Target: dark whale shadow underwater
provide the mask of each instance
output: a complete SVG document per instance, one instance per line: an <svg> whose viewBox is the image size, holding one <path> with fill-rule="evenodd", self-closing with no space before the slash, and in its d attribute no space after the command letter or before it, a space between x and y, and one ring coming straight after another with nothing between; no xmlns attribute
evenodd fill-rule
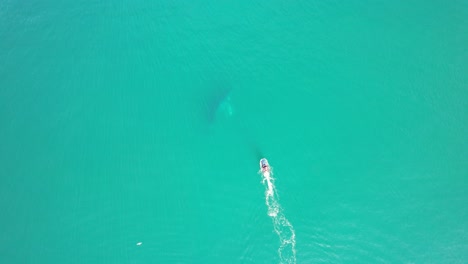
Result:
<svg viewBox="0 0 468 264"><path fill-rule="evenodd" d="M200 94L202 115L202 119L207 130L208 135L213 135L213 129L219 121L223 120L223 118L230 118L233 114L231 103L231 96L233 92L232 86L228 83L224 82L214 81L204 93ZM247 126L241 120L231 119L228 128L236 130L236 135L240 137L240 142L244 142L248 155L256 160L259 160L265 157L261 147L257 142Z"/></svg>
<svg viewBox="0 0 468 264"><path fill-rule="evenodd" d="M232 111L230 103L230 95L232 91L232 86L222 85L224 86L218 86L212 89L208 95L205 100L204 117L206 122L211 125L211 124L215 123L219 115L220 115L224 112L229 115L231 115Z"/></svg>

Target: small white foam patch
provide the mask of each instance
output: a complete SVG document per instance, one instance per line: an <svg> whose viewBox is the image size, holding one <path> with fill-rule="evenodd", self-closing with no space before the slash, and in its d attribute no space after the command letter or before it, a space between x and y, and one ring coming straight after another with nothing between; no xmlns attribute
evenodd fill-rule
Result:
<svg viewBox="0 0 468 264"><path fill-rule="evenodd" d="M137 242L136 244L137 246L141 246L142 244L142 242Z"/></svg>

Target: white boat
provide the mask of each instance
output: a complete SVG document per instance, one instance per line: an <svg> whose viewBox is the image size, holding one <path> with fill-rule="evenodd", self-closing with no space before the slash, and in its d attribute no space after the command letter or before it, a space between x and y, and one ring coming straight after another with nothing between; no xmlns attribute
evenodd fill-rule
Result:
<svg viewBox="0 0 468 264"><path fill-rule="evenodd" d="M270 169L270 166L267 160L268 159L262 158L260 161L260 168L262 172L266 172L268 171L269 173Z"/></svg>

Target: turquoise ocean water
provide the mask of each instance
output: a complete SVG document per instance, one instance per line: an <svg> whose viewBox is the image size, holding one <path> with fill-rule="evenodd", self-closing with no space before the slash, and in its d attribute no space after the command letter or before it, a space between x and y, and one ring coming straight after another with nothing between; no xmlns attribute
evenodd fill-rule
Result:
<svg viewBox="0 0 468 264"><path fill-rule="evenodd" d="M276 192L284 216L295 229L295 254L288 263L468 263L468 121L468 49L468 5L466 1L159 1L108 1L0 0L0 263L280 263L280 237L274 230L275 219L269 216L258 161L264 155L274 169Z"/></svg>

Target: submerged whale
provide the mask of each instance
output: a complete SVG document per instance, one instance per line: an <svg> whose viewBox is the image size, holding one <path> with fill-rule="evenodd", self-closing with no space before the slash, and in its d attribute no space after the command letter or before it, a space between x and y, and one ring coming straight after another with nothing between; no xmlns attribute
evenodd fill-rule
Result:
<svg viewBox="0 0 468 264"><path fill-rule="evenodd" d="M230 99L231 101L230 95L231 97L232 87L223 87L215 90L208 96L206 103L206 118L209 124L213 123L221 116L233 116L233 110Z"/></svg>

